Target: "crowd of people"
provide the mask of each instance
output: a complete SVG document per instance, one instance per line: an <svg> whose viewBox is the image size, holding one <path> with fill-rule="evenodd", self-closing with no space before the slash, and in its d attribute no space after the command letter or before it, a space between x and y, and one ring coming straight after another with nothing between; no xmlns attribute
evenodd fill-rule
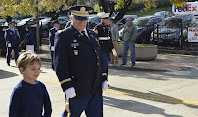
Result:
<svg viewBox="0 0 198 117"><path fill-rule="evenodd" d="M118 65L118 55L116 50L116 46L119 37L118 32L118 27L114 24L113 19L109 17L109 13L102 12L97 15L101 18L101 23L96 26L93 31L86 28L89 14L88 11L93 9L87 6L73 6L68 9L71 11L70 22L65 29L61 30L59 29L60 25L58 20L53 22L54 27L49 31L49 35L51 56L51 62L52 68L56 73L61 85L62 89L65 94L65 102L66 107L61 117L79 117L84 110L87 117L103 117L103 99L102 92L108 89L108 68L109 60L114 65ZM52 111L50 98L44 84L36 80L40 73L41 61L39 57L34 52L34 44L35 44L33 35L29 27L26 27L27 34L24 40L26 44L26 51L28 52L22 53L19 57L18 49L20 37L18 32L13 23L9 23L9 27L6 31L5 36L7 48L7 63L10 65L11 50L13 49L15 53L15 60L20 72L23 76L23 80L20 81L14 89L11 98L9 113L9 117L27 117L31 116L36 117L51 117L51 113ZM135 41L137 33L137 30L133 24L131 18L127 18L122 37L124 45L123 59L122 66L126 65L127 61L127 52L129 47L131 54L132 67L135 66Z"/></svg>

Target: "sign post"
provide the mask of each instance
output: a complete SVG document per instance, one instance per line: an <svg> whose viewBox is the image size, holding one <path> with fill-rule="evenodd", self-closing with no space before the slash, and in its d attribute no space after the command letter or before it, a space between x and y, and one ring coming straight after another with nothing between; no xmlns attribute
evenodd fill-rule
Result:
<svg viewBox="0 0 198 117"><path fill-rule="evenodd" d="M198 27L189 27L188 30L188 42L198 42Z"/></svg>

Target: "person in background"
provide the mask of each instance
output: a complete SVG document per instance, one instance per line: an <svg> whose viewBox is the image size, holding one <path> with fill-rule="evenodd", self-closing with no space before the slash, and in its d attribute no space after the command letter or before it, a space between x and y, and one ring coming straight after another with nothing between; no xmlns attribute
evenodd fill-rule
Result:
<svg viewBox="0 0 198 117"><path fill-rule="evenodd" d="M110 57L110 53L112 52L114 56L117 56L117 54L114 48L111 37L111 30L109 26L109 13L102 12L97 15L101 18L101 23L99 24L94 28L94 32L98 35L99 44L101 48L102 52L102 54L106 70L108 76L108 65Z"/></svg>
<svg viewBox="0 0 198 117"><path fill-rule="evenodd" d="M26 30L27 33L25 37L24 42L26 47L26 51L31 51L33 54L34 52L35 40L33 32L30 30L30 26L26 26L25 30Z"/></svg>
<svg viewBox="0 0 198 117"><path fill-rule="evenodd" d="M19 55L19 51L20 37L18 30L15 28L15 24L16 23L12 22L7 23L9 24L9 28L5 30L5 32L4 37L6 42L7 52L6 56L7 58L7 62L8 66L10 66L10 62L11 54L12 50L14 50L15 59L15 63L17 60Z"/></svg>
<svg viewBox="0 0 198 117"><path fill-rule="evenodd" d="M51 105L50 97L49 96L46 88L44 84L39 81L36 80L40 74L41 60L37 55L30 52L23 52L19 57L17 61L17 65L21 74L23 75L23 80L20 81L15 87L12 93L10 102L9 111L9 117L51 117L52 110Z"/></svg>
<svg viewBox="0 0 198 117"><path fill-rule="evenodd" d="M52 22L54 27L53 28L49 30L49 42L50 40L49 44L51 45L49 45L51 53L51 64L53 71L54 69L53 61L54 59L54 48L55 50L54 41L55 35L58 30L59 30L60 26L60 24L58 20L54 20L56 21Z"/></svg>
<svg viewBox="0 0 198 117"><path fill-rule="evenodd" d="M123 46L124 44L123 49L124 47L123 52L124 50L123 55L123 61L121 66L126 66L127 61L127 57L128 49L130 49L131 59L132 64L131 67L134 67L135 65L135 42L137 35L137 29L133 23L131 18L127 18L126 21L126 26L124 28L122 36L123 42Z"/></svg>
<svg viewBox="0 0 198 117"><path fill-rule="evenodd" d="M97 36L92 30L88 30L86 27L89 14L88 11L93 9L88 6L78 5L80 6L73 6L68 9L71 13L71 23L69 27L63 30L58 32L55 38L55 53L54 66L56 73L61 85L66 98L66 108L61 117L80 117L84 110L87 117L103 117L103 95L102 97L103 90L107 90L108 86L107 81L107 74L103 62L101 51L99 45L97 41Z"/></svg>
<svg viewBox="0 0 198 117"><path fill-rule="evenodd" d="M113 44L114 48L117 54L117 49L116 48L119 36L118 29L118 28L113 22L113 18L109 18L109 22L111 30L111 37ZM114 56L112 52L111 53L111 64L114 64L112 65L117 66L118 64L118 56Z"/></svg>

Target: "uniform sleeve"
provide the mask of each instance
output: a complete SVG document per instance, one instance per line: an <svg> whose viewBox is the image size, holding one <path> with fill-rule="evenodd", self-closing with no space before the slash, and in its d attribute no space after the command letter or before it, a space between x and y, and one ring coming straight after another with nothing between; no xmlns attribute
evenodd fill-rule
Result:
<svg viewBox="0 0 198 117"><path fill-rule="evenodd" d="M20 35L17 29L16 31L17 35L19 40L20 40Z"/></svg>
<svg viewBox="0 0 198 117"><path fill-rule="evenodd" d="M62 87L63 91L64 91L69 88L73 87L73 84L70 72L69 65L70 67L69 59L69 55L67 46L65 36L60 34L57 34L55 37L55 43L56 41L55 46L56 44L55 49L55 54L54 65L56 73Z"/></svg>
<svg viewBox="0 0 198 117"><path fill-rule="evenodd" d="M10 102L9 111L9 117L20 117L20 101L21 101L20 97L20 93L19 89L14 89L12 93Z"/></svg>
<svg viewBox="0 0 198 117"><path fill-rule="evenodd" d="M54 46L54 39L55 35L51 32L53 31L51 29L49 32L49 35L50 47L53 46Z"/></svg>
<svg viewBox="0 0 198 117"><path fill-rule="evenodd" d="M106 70L107 72L105 65L104 64L104 60L102 58L102 51L100 51L101 61L102 75L103 81L108 80L107 74Z"/></svg>
<svg viewBox="0 0 198 117"><path fill-rule="evenodd" d="M119 38L118 28L115 24L114 30L115 32L115 38L117 42Z"/></svg>
<svg viewBox="0 0 198 117"><path fill-rule="evenodd" d="M10 39L8 34L7 31L8 33L7 29L4 34L4 37L6 42L10 42Z"/></svg>
<svg viewBox="0 0 198 117"><path fill-rule="evenodd" d="M45 86L44 87L44 116L42 117L51 117L52 110L51 103L49 95Z"/></svg>

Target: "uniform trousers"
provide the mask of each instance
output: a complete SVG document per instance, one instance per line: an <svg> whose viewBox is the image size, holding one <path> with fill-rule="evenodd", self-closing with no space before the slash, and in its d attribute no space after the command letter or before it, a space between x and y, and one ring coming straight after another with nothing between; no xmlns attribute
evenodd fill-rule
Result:
<svg viewBox="0 0 198 117"><path fill-rule="evenodd" d="M118 56L114 56L112 51L111 54L111 63L114 64L114 63L118 63ZM117 51L117 47L116 49L117 45L117 42L115 41L113 41L113 45L116 52L118 53Z"/></svg>
<svg viewBox="0 0 198 117"><path fill-rule="evenodd" d="M34 45L26 45L26 51L32 51L30 52L34 53Z"/></svg>
<svg viewBox="0 0 198 117"><path fill-rule="evenodd" d="M108 53L102 53L102 58L103 56L104 65L106 70L107 76L108 74L108 64L110 56L110 54Z"/></svg>
<svg viewBox="0 0 198 117"><path fill-rule="evenodd" d="M103 98L102 94L98 95L92 95L85 97L76 98L72 98L66 101L66 108L63 114L62 113L62 117L80 117L83 111L85 111L86 116L89 117L103 117Z"/></svg>
<svg viewBox="0 0 198 117"><path fill-rule="evenodd" d="M15 57L15 63L17 61L19 54L19 48L17 47L12 48L14 47L7 47L7 54L6 55L7 59L7 63L10 63L11 53L13 49L14 51L15 55L14 53Z"/></svg>
<svg viewBox="0 0 198 117"><path fill-rule="evenodd" d="M54 69L53 61L54 57L54 51L51 51L51 64L53 71Z"/></svg>

